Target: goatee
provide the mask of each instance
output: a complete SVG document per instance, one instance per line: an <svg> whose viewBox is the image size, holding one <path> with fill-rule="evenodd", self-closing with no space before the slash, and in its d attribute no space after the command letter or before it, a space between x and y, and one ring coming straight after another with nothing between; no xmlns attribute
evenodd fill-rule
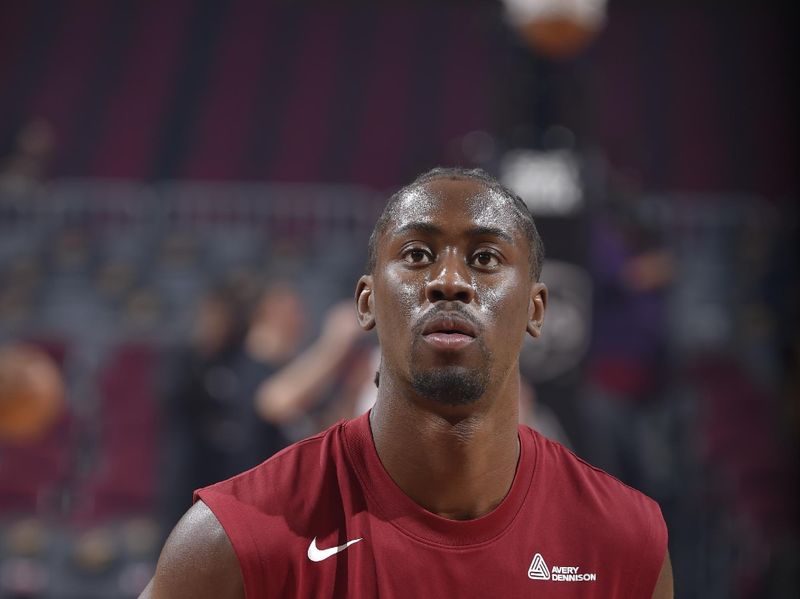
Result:
<svg viewBox="0 0 800 599"><path fill-rule="evenodd" d="M414 389L421 395L433 401L451 406L466 405L476 402L484 393L488 385L488 370L471 370L458 366L447 366L424 372L417 371L412 367L411 382Z"/></svg>

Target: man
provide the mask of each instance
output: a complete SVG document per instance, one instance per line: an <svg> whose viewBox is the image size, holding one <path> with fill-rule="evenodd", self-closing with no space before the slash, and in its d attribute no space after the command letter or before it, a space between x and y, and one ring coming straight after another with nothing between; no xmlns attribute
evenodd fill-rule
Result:
<svg viewBox="0 0 800 599"><path fill-rule="evenodd" d="M666 552L666 530L657 504L518 423L519 354L524 334L540 336L548 290L538 279L544 253L531 216L520 199L481 171L437 168L392 196L370 239L368 269L355 288L357 317L365 331L376 327L381 347L377 405L367 414L297 444L242 475L199 491L195 503L167 540L154 578L142 597L244 597L491 597L672 597L671 569Z"/></svg>

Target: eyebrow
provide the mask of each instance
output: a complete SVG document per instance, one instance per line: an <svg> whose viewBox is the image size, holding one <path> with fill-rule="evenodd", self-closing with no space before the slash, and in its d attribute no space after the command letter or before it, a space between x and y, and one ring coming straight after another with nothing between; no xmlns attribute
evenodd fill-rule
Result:
<svg viewBox="0 0 800 599"><path fill-rule="evenodd" d="M495 227L477 226L467 230L467 235L471 237L480 237L493 236L503 240L511 244L515 243L514 238L504 230ZM396 235L401 235L408 232L418 232L432 235L441 234L442 230L440 227L426 222L410 222L392 231Z"/></svg>
<svg viewBox="0 0 800 599"><path fill-rule="evenodd" d="M412 221L390 232L396 235L401 235L410 232L417 232L430 234L434 235L443 232L440 228L432 224L423 222L416 222Z"/></svg>
<svg viewBox="0 0 800 599"><path fill-rule="evenodd" d="M495 227L478 226L468 230L467 234L474 237L483 236L493 236L502 239L510 244L514 244L515 240L510 234L503 230Z"/></svg>

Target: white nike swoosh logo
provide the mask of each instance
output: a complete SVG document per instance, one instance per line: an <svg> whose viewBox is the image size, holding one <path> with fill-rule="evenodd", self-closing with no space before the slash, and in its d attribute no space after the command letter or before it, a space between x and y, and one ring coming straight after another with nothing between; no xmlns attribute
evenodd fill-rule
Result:
<svg viewBox="0 0 800 599"><path fill-rule="evenodd" d="M307 555L309 559L314 562L320 562L346 549L352 545L362 540L362 538L351 540L340 546L326 549L318 549L316 543L316 538L315 536L308 548Z"/></svg>

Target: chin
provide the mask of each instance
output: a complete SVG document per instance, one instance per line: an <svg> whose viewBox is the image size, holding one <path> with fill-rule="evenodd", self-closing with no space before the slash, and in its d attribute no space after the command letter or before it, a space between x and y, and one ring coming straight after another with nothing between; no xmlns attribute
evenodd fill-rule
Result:
<svg viewBox="0 0 800 599"><path fill-rule="evenodd" d="M468 369L462 366L447 366L424 371L412 370L412 386L420 395L432 401L443 405L454 406L464 406L476 403L483 395L488 385L487 369L480 370Z"/></svg>

